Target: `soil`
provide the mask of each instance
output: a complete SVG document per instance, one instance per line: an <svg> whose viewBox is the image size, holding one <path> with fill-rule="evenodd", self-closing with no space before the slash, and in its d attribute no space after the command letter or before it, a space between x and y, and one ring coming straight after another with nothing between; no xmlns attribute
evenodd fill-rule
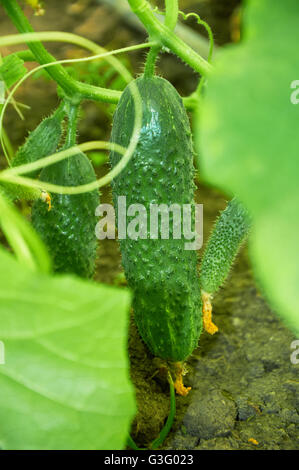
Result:
<svg viewBox="0 0 299 470"><path fill-rule="evenodd" d="M169 449L253 449L299 449L299 393L298 366L291 363L291 342L295 339L270 309L256 286L247 254L248 247L244 246L227 281L214 298L214 320L220 331L212 337L203 332L198 347L187 361L188 373L185 377L185 384L193 388L187 397L177 397L177 412L173 428L162 448ZM168 415L169 409L169 392L167 382L157 374L157 364L140 338L132 318L129 334L129 352L131 364L131 377L135 387L138 406L138 413L132 425L131 433L138 446L147 446L157 437ZM77 2L54 0L46 3L48 13L42 18L31 18L37 30L60 30L76 32L86 36L109 48L119 47L145 39L129 30L120 17L95 1L82 0ZM30 105L32 109L25 113L25 121L17 120L14 111L10 110L5 121L6 129L14 129L10 136L15 145L21 143L27 130L34 128L44 114L48 114L57 102L54 85L39 78L34 85L30 81L18 92L18 100ZM216 41L220 45L231 39L231 16L239 1L215 0L200 2L185 0L187 10L199 10L203 18L210 22L214 30ZM96 281L112 284L123 284L120 252L116 241L106 240L100 244L96 275ZM84 107L84 119L79 129L81 141L96 138L109 139L110 121L104 107L88 102ZM196 197L204 206L204 238L206 242L216 217L226 204L226 196L200 181ZM196 83L196 76L173 56L168 56L159 63L160 73L171 81L183 95L192 92ZM0 25L1 35L16 32L0 8ZM73 47L52 45L48 48L60 58L73 54ZM135 52L131 57L133 68L140 74L143 55ZM110 189L105 188L102 195L102 202L111 201ZM98 174L108 170L103 166ZM107 20L96 20L106 15Z"/></svg>

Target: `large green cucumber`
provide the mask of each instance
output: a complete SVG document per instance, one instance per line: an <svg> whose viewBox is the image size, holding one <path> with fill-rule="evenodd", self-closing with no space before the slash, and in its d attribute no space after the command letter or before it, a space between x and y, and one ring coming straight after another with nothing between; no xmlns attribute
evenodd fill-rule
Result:
<svg viewBox="0 0 299 470"><path fill-rule="evenodd" d="M52 194L52 207L50 212L46 205L40 201L35 201L32 210L32 221L33 225L47 246L53 262L55 272L73 273L83 277L89 278L94 274L97 241L95 232L96 222L95 210L99 203L99 191L94 191L86 193L71 195ZM89 183L96 179L94 170L88 158L82 152L65 160L44 168L41 173L40 180L64 186L77 186Z"/></svg>
<svg viewBox="0 0 299 470"><path fill-rule="evenodd" d="M181 361L187 358L197 345L202 328L201 301L196 251L185 249L185 239L150 239L147 227L147 238L134 240L127 238L120 241L122 260L128 282L134 293L133 306L136 324L143 339L153 354L163 359L173 361ZM174 87L167 81L159 77L140 77L136 81L142 102L143 112L141 135L136 150L128 164L119 176L115 178L112 184L114 203L118 210L118 196L126 196L127 206L138 203L143 205L149 214L150 204L194 204L194 173L191 134L188 118L180 97ZM127 148L132 134L135 111L130 85L123 92L114 116L111 141ZM113 151L110 156L112 168L119 162L121 155Z"/></svg>

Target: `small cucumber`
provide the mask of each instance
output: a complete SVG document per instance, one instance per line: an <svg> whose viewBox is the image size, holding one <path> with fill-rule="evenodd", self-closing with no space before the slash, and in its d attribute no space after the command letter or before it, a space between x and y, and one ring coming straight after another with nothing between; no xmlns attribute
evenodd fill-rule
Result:
<svg viewBox="0 0 299 470"><path fill-rule="evenodd" d="M3 194L5 194L6 198L10 200L10 201L23 200L33 201L37 199L43 199L46 193L37 188L31 188L18 185L20 184L8 183L2 182L0 185L0 189Z"/></svg>
<svg viewBox="0 0 299 470"><path fill-rule="evenodd" d="M196 251L185 250L185 238L178 239L150 239L148 226L146 239L133 240L128 238L119 241L123 264L128 283L134 293L133 306L136 324L143 339L153 354L163 359L176 362L185 360L197 346L202 327L201 308L201 301ZM127 196L127 206L138 203L143 205L149 214L150 204L194 204L194 173L191 134L189 121L181 99L174 87L166 79L155 77L139 77L135 82L138 87L143 107L142 129L137 147L130 161L120 175L112 183L114 202L118 209L118 196ZM132 133L135 113L130 84L124 91L117 107L113 120L111 141L125 147L129 144ZM112 168L119 162L121 155L112 151L110 158ZM170 226L172 220L170 213Z"/></svg>
<svg viewBox="0 0 299 470"><path fill-rule="evenodd" d="M250 218L248 212L236 198L233 198L228 204L224 211L222 211L217 221L209 239L202 261L200 278L202 291L209 294L214 294L223 283L227 276L240 247L248 234L250 227Z"/></svg>
<svg viewBox="0 0 299 470"><path fill-rule="evenodd" d="M25 142L18 150L11 163L13 167L34 162L40 159L55 153L61 139L62 133L62 123L64 116L63 106L60 106L52 115L42 120L40 124L31 132L29 134ZM37 177L41 170L37 170L37 171L26 174L27 177Z"/></svg>
<svg viewBox="0 0 299 470"><path fill-rule="evenodd" d="M201 273L200 277L202 293L203 311L203 322L205 330L211 334L217 333L218 327L212 322L212 299L213 295L223 283L227 277L230 269L236 256L250 229L250 218L248 212L236 198L233 198L228 204L226 208L220 215L213 230L205 250L201 266Z"/></svg>
<svg viewBox="0 0 299 470"><path fill-rule="evenodd" d="M96 222L95 210L99 203L99 192L96 190L91 192L75 195L52 194L52 207L50 211L42 201L35 201L32 210L32 221L33 225L45 243L52 258L55 272L73 273L86 278L92 277L95 266L97 241L95 232ZM41 181L52 183L63 186L76 186L86 184L96 180L94 169L86 155L79 153L65 160L44 168L40 176Z"/></svg>
<svg viewBox="0 0 299 470"><path fill-rule="evenodd" d="M29 134L25 142L18 150L11 162L11 167L16 167L25 164L34 162L40 159L55 153L61 139L62 133L62 123L64 116L63 103L52 115L42 120L40 124L31 132ZM18 185L11 183L2 183L2 187L9 199L14 200L24 199L25 200L33 200L41 198L41 191L37 189ZM33 178L37 177L41 170L36 171L25 174L26 177Z"/></svg>

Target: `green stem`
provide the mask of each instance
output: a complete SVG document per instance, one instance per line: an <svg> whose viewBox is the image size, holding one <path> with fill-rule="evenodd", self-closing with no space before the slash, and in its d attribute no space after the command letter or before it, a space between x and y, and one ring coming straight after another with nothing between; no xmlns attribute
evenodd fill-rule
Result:
<svg viewBox="0 0 299 470"><path fill-rule="evenodd" d="M156 18L151 9L150 6L146 0L127 0L132 10L138 17L145 26L151 38L160 42L161 45L170 49L185 62L196 71L201 74L207 76L211 70L211 65L182 40L176 36L174 32L169 29L166 25L162 23Z"/></svg>
<svg viewBox="0 0 299 470"><path fill-rule="evenodd" d="M177 22L178 16L178 0L165 0L166 11L165 16L165 21L164 23L170 30L174 30ZM144 73L145 77L153 77L155 70L155 66L157 58L162 47L161 45L157 45L152 47L149 52L147 56Z"/></svg>
<svg viewBox="0 0 299 470"><path fill-rule="evenodd" d="M165 20L164 24L172 31L174 30L177 23L179 11L178 4L178 0L165 0L165 8L166 12L165 16Z"/></svg>
<svg viewBox="0 0 299 470"><path fill-rule="evenodd" d="M161 49L161 46L153 46L148 53L145 65L144 74L145 77L152 77L154 74L155 70L155 66L157 58Z"/></svg>
<svg viewBox="0 0 299 470"><path fill-rule="evenodd" d="M9 159L12 160L14 156L14 152L13 147L4 127L2 127L2 131L3 141L8 153Z"/></svg>
<svg viewBox="0 0 299 470"><path fill-rule="evenodd" d="M77 124L79 107L77 104L75 105L69 102L67 114L68 116L68 123L65 142L64 147L64 149L67 149L75 145L76 145L77 131Z"/></svg>
<svg viewBox="0 0 299 470"><path fill-rule="evenodd" d="M147 449L139 448L130 435L129 435L127 439L127 443L128 447L129 447L134 450L145 450Z"/></svg>
<svg viewBox="0 0 299 470"><path fill-rule="evenodd" d="M174 420L176 412L176 408L175 393L173 381L171 376L169 372L168 374L168 380L170 388L170 410L169 415L165 424L165 425L161 431L159 436L152 443L150 448L154 450L161 446L169 433L172 427Z"/></svg>
<svg viewBox="0 0 299 470"><path fill-rule="evenodd" d="M150 444L150 449L155 450L161 446L168 435L172 427L174 420L176 412L175 390L172 378L170 373L168 371L168 380L170 388L170 411L166 422L158 437ZM127 442L128 446L135 450L146 450L146 449L138 447L130 435L129 434Z"/></svg>
<svg viewBox="0 0 299 470"><path fill-rule="evenodd" d="M65 106L65 102L63 101L61 101L59 105L53 114L53 116L55 116L60 120L62 120L66 113Z"/></svg>

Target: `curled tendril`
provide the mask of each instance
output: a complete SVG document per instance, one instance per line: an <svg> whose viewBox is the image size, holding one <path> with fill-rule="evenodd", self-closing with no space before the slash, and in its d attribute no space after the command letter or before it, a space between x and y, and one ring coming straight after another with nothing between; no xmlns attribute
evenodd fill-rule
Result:
<svg viewBox="0 0 299 470"><path fill-rule="evenodd" d="M209 38L210 46L209 50L208 59L207 59L209 63L211 62L213 53L214 45L214 39L211 27L209 25L206 21L202 20L199 15L194 12L192 12L185 14L184 12L180 11L179 10L179 15L181 15L185 21L192 17L196 18L198 24L203 26L206 30L208 34ZM205 82L205 78L203 75L200 80L197 88L194 94L198 96L196 97L200 97L203 86Z"/></svg>
<svg viewBox="0 0 299 470"><path fill-rule="evenodd" d="M185 14L185 13L181 11L180 10L178 14L182 16L184 21L188 20L191 16L192 17L196 18L198 24L203 26L206 30L208 34L210 43L210 48L208 58L208 62L210 63L212 58L214 45L214 39L211 27L209 25L206 21L202 20L199 15L194 12L192 12Z"/></svg>

